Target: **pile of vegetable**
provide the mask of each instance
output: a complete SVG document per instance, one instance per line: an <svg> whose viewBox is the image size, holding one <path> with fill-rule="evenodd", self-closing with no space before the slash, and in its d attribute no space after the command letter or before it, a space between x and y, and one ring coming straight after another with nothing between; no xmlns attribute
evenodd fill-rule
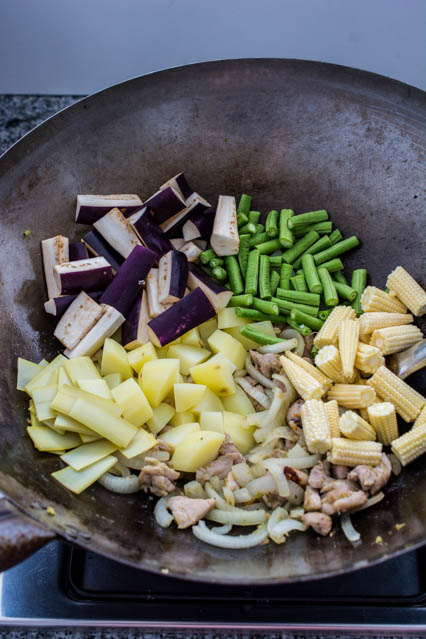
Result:
<svg viewBox="0 0 426 639"><path fill-rule="evenodd" d="M282 544L291 530L305 530L310 526L320 534L330 534L333 516L342 514L342 526L351 542L359 539L348 514L377 503L391 474L426 451L426 400L386 368L384 356L405 349L423 338L412 317L426 313L426 293L401 266L389 274L386 291L367 285L367 270L355 269L348 284L340 256L360 243L356 237L344 239L323 210L295 215L291 209L271 210L266 217L251 209L251 198L243 194L237 208L234 196L219 196L216 212L190 186L182 173L167 182L143 204L138 195L77 196L76 222L95 226L74 244L61 235L42 241L43 262L48 295L45 310L59 318L54 333L66 350L50 362L33 363L19 358L17 388L30 395L28 433L37 450L58 455L64 464L51 476L77 495L98 480L108 490L127 494L143 490L159 497L154 514L160 526L192 527L193 533L204 542L230 548L247 548L270 540ZM230 535L233 526L258 526L248 535ZM414 427L400 436L397 415ZM392 455L384 454L384 446L392 446ZM208 529L205 519L220 525Z"/></svg>

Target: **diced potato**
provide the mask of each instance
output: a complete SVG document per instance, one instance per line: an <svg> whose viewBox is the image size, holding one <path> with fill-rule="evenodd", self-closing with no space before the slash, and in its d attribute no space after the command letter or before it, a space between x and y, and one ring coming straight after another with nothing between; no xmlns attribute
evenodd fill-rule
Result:
<svg viewBox="0 0 426 639"><path fill-rule="evenodd" d="M235 385L233 377L233 373L235 369L235 365L220 352L211 358L207 362L191 367L190 372L192 378L195 383L204 384L217 395L222 396L227 396L235 393Z"/></svg>
<svg viewBox="0 0 426 639"><path fill-rule="evenodd" d="M33 427L31 426L26 429L36 449L40 451L63 450L74 448L80 445L81 441L77 433L68 433L61 435L50 428L46 426Z"/></svg>
<svg viewBox="0 0 426 639"><path fill-rule="evenodd" d="M121 453L127 458L130 459L138 455L140 455L148 451L157 445L157 441L155 437L150 433L149 433L142 428L135 435L128 446L125 448L121 449Z"/></svg>
<svg viewBox="0 0 426 639"><path fill-rule="evenodd" d="M42 371L42 367L38 364L32 362L28 360L22 358L18 358L18 365L17 382L16 389L21 391L25 391L26 386L38 373Z"/></svg>
<svg viewBox="0 0 426 639"><path fill-rule="evenodd" d="M184 344L197 347L202 348L204 344L201 339L198 327L195 327L182 336L181 343Z"/></svg>
<svg viewBox="0 0 426 639"><path fill-rule="evenodd" d="M65 367L60 367L58 370L57 387L59 391L61 389L63 385L72 385L72 384L71 380L66 371Z"/></svg>
<svg viewBox="0 0 426 639"><path fill-rule="evenodd" d="M183 376L178 372L176 376L175 383L176 384L184 384L185 382L185 380Z"/></svg>
<svg viewBox="0 0 426 639"><path fill-rule="evenodd" d="M116 446L110 442L104 439L100 439L100 440L90 443L82 445L62 455L60 459L77 471L81 470L106 457L117 450Z"/></svg>
<svg viewBox="0 0 426 639"><path fill-rule="evenodd" d="M127 447L138 430L133 424L119 417L117 417L98 407L92 402L78 398L68 415L78 421L100 435L114 443L119 447Z"/></svg>
<svg viewBox="0 0 426 639"><path fill-rule="evenodd" d="M247 415L255 412L255 409L249 398L242 388L236 385L236 391L234 395L229 396L222 399L222 403L225 410L227 411L236 413L240 415Z"/></svg>
<svg viewBox="0 0 426 639"><path fill-rule="evenodd" d="M221 400L207 387L201 401L193 408L193 412L200 415L204 412L223 412L223 405Z"/></svg>
<svg viewBox="0 0 426 639"><path fill-rule="evenodd" d="M218 326L218 322L216 317L215 317L208 320L202 324L198 327L200 336L203 343L207 348L207 340L209 336L217 330Z"/></svg>
<svg viewBox="0 0 426 639"><path fill-rule="evenodd" d="M190 412L184 412L180 413L176 412L170 420L169 423L172 426L178 426L182 424L197 422L196 417L194 413Z"/></svg>
<svg viewBox="0 0 426 639"><path fill-rule="evenodd" d="M100 408L116 416L121 416L123 409L113 401L102 398L71 386L64 385L58 394L54 399L55 404L57 399L58 395L63 395L74 401L78 399L83 399ZM67 410L61 410L60 408L54 407L52 401L52 409L62 413L68 414Z"/></svg>
<svg viewBox="0 0 426 639"><path fill-rule="evenodd" d="M239 317L236 314L235 308L231 307L227 307L218 312L218 328L222 330L230 328L236 327L240 328L250 323L251 319Z"/></svg>
<svg viewBox="0 0 426 639"><path fill-rule="evenodd" d="M142 374L139 380L140 385L153 409L157 407L169 393L172 389L179 371L179 359L158 359L145 363L142 369ZM172 348L179 348L178 345Z"/></svg>
<svg viewBox="0 0 426 639"><path fill-rule="evenodd" d="M224 420L224 432L228 434L239 451L244 455L248 453L255 445L256 443L254 439L253 434L256 428L255 426L244 428L244 417L235 413L225 411L223 414Z"/></svg>
<svg viewBox="0 0 426 639"><path fill-rule="evenodd" d="M77 385L78 380L99 380L101 377L94 363L90 357L86 356L78 357L66 361L64 365L65 370L73 385Z"/></svg>
<svg viewBox="0 0 426 639"><path fill-rule="evenodd" d="M167 346L160 348L161 347L156 348L157 356L160 359L167 359L165 358L169 357L168 351L169 349L169 347L167 344Z"/></svg>
<svg viewBox="0 0 426 639"><path fill-rule="evenodd" d="M173 358L177 358L180 362L180 372L184 375L188 375L191 367L206 361L211 356L211 352L205 349L193 346L182 344L179 345L168 347L168 357Z"/></svg>
<svg viewBox="0 0 426 639"><path fill-rule="evenodd" d="M165 403L161 403L159 406L153 409L153 416L147 420L147 424L151 432L155 435L159 433L169 422L175 414L175 409L169 404ZM191 419L188 421L194 421L193 418L194 417L191 413Z"/></svg>
<svg viewBox="0 0 426 639"><path fill-rule="evenodd" d="M111 338L106 338L103 347L101 367L101 373L103 376L112 373L121 373L123 380L125 380L132 377L132 370L129 361L127 351L117 342Z"/></svg>
<svg viewBox="0 0 426 639"><path fill-rule="evenodd" d="M206 385L187 383L178 383L174 385L174 398L176 411L181 412L189 411L197 405L202 399L206 389Z"/></svg>
<svg viewBox="0 0 426 639"><path fill-rule="evenodd" d="M52 383L52 375L57 374L57 369L64 365L65 362L68 361L63 355L59 355L46 366L44 368L43 366L41 371L34 377L28 383L25 388L25 392L31 396L33 389L43 386L46 386Z"/></svg>
<svg viewBox="0 0 426 639"><path fill-rule="evenodd" d="M92 435L87 435L80 433L79 435L83 444L88 443L99 440L99 439L103 439L101 436L96 434Z"/></svg>
<svg viewBox="0 0 426 639"><path fill-rule="evenodd" d="M36 415L39 421L44 421L50 419L54 419L56 416L55 412L51 409L51 404L57 393L57 384L51 384L51 385L35 388L33 391L33 399Z"/></svg>
<svg viewBox="0 0 426 639"><path fill-rule="evenodd" d="M176 447L170 463L172 467L179 471L188 472L194 472L199 468L211 462L217 455L220 447L224 440L224 435L217 432L200 430L190 434Z"/></svg>
<svg viewBox="0 0 426 639"><path fill-rule="evenodd" d="M136 381L132 378L126 380L114 388L111 392L116 403L123 408L123 418L132 424L138 427L142 426L149 419L153 416L153 411L144 393Z"/></svg>
<svg viewBox="0 0 426 639"><path fill-rule="evenodd" d="M151 342L147 342L147 343L135 349L128 352L128 360L132 368L139 374L139 373L143 366L147 361L151 361L158 358L158 356L155 348Z"/></svg>
<svg viewBox="0 0 426 639"><path fill-rule="evenodd" d="M192 433L200 430L200 425L196 422L188 422L172 428L162 435L159 436L159 440L160 439L166 443L174 449L181 443L183 442L186 437Z"/></svg>
<svg viewBox="0 0 426 639"><path fill-rule="evenodd" d="M238 370L244 368L244 364L247 352L240 342L230 335L219 329L208 338L208 343L213 353L221 353L235 365Z"/></svg>
<svg viewBox="0 0 426 639"><path fill-rule="evenodd" d="M96 436L98 439L98 435L83 425L69 417L66 415L60 414L55 417L55 427L63 430L64 431L75 432L79 434L83 434L91 436Z"/></svg>
<svg viewBox="0 0 426 639"><path fill-rule="evenodd" d="M123 381L120 373L110 373L104 377L105 382L109 385L108 386L111 390L117 386Z"/></svg>
<svg viewBox="0 0 426 639"><path fill-rule="evenodd" d="M211 431L220 433L224 434L224 427L223 412L203 412L200 416L200 426L202 430Z"/></svg>
<svg viewBox="0 0 426 639"><path fill-rule="evenodd" d="M76 471L69 466L51 474L51 476L68 489L76 494L79 494L100 478L104 474L114 466L117 462L117 458L113 456L109 456L79 471Z"/></svg>
<svg viewBox="0 0 426 639"><path fill-rule="evenodd" d="M240 327L233 327L226 330L226 334L227 333L236 339L248 350L257 348L259 345L253 341L241 335L240 331ZM275 336L275 332L272 323L268 320L257 322L249 324L254 328L271 336Z"/></svg>
<svg viewBox="0 0 426 639"><path fill-rule="evenodd" d="M86 380L82 379L78 381L78 387L83 390L87 392L102 398L107 399L112 399L112 395L107 383L104 379L95 379Z"/></svg>

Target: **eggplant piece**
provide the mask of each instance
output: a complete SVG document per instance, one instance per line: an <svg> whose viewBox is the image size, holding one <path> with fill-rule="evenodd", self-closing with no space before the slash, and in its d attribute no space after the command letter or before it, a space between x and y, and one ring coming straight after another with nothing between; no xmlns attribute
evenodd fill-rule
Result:
<svg viewBox="0 0 426 639"><path fill-rule="evenodd" d="M194 263L190 263L189 266L188 283L188 287L192 290L200 287L208 298L215 309L218 312L226 307L233 293L229 290L225 288L207 275L199 266Z"/></svg>
<svg viewBox="0 0 426 639"><path fill-rule="evenodd" d="M147 296L146 291L142 291L135 301L128 314L125 322L122 327L122 344L125 349L131 350L149 342L148 323L151 319L149 315Z"/></svg>
<svg viewBox="0 0 426 639"><path fill-rule="evenodd" d="M143 203L139 196L134 194L102 195L90 195L77 195L77 200L75 222L83 224L93 224L113 208L118 208L126 218L143 205Z"/></svg>
<svg viewBox="0 0 426 639"><path fill-rule="evenodd" d="M134 302L140 290L141 282L146 279L149 272L157 259L157 255L151 250L141 246L136 246L120 268L112 281L100 298L100 302L116 308L122 315L126 316Z"/></svg>
<svg viewBox="0 0 426 639"><path fill-rule="evenodd" d="M79 260L56 265L54 268L54 275L59 289L59 293L64 295L69 294L78 293L82 290L89 291L94 291L103 290L112 281L112 269L110 264L102 257L96 257L83 260Z"/></svg>
<svg viewBox="0 0 426 639"><path fill-rule="evenodd" d="M219 198L212 232L210 240L211 245L218 256L227 256L239 254L239 236L237 224L236 206L235 197L220 195Z"/></svg>
<svg viewBox="0 0 426 639"><path fill-rule="evenodd" d="M45 312L52 315L57 317L61 317L68 308L77 297L77 293L72 295L66 295L50 299L44 303ZM97 302L104 293L101 291L88 292L89 297Z"/></svg>
<svg viewBox="0 0 426 639"><path fill-rule="evenodd" d="M203 251L207 249L208 241L200 239L196 239L195 241L194 239L194 244L200 248Z"/></svg>
<svg viewBox="0 0 426 639"><path fill-rule="evenodd" d="M60 286L54 274L54 266L64 263L69 262L69 242L68 238L58 234L57 236L43 240L41 244L44 272L48 298L50 299L60 295Z"/></svg>
<svg viewBox="0 0 426 639"><path fill-rule="evenodd" d="M108 243L111 246L122 256L126 259L134 247L141 244L132 227L118 208L114 208L93 224L96 229Z"/></svg>
<svg viewBox="0 0 426 639"><path fill-rule="evenodd" d="M159 264L158 284L159 300L161 304L176 302L184 296L187 283L189 270L188 265L188 261L185 255L181 251L171 250L160 259Z"/></svg>
<svg viewBox="0 0 426 639"><path fill-rule="evenodd" d="M184 200L187 200L194 192L192 188L189 185L183 173L179 173L160 186L160 190L164 190L168 187L172 187L181 195Z"/></svg>
<svg viewBox="0 0 426 639"><path fill-rule="evenodd" d="M157 317L159 315L166 309L171 305L169 304L162 305L159 300L159 268L152 268L147 276L146 281L146 285L145 289L147 294L148 306L149 314L151 318Z"/></svg>
<svg viewBox="0 0 426 639"><path fill-rule="evenodd" d="M88 254L87 248L84 243L80 241L81 242L74 242L69 245L69 260L66 261L72 261L83 260L88 259L89 255Z"/></svg>
<svg viewBox="0 0 426 639"><path fill-rule="evenodd" d="M193 193L187 200L185 209L184 209L171 218L160 225L166 236L170 238L182 236L182 230L183 226L191 214L201 213L211 207L209 203L197 193Z"/></svg>
<svg viewBox="0 0 426 639"><path fill-rule="evenodd" d="M65 349L64 355L69 358L84 356L91 356L102 347L106 338L112 336L124 322L126 320L121 313L114 308L105 304L101 304L103 312L100 318L78 344L74 349Z"/></svg>
<svg viewBox="0 0 426 639"><path fill-rule="evenodd" d="M105 308L101 306L82 290L70 305L59 321L54 332L54 336L67 348L71 350L78 344L100 318L105 311Z"/></svg>
<svg viewBox="0 0 426 639"><path fill-rule="evenodd" d="M152 343L157 346L163 347L187 332L215 316L216 312L209 299L202 290L198 287L189 294L174 304L160 315L152 319L148 324L148 329Z"/></svg>
<svg viewBox="0 0 426 639"><path fill-rule="evenodd" d="M117 272L124 261L124 259L116 250L112 248L96 230L87 232L83 237L82 241L86 246L91 255L103 257L110 263L114 274Z"/></svg>
<svg viewBox="0 0 426 639"><path fill-rule="evenodd" d="M173 247L170 241L163 232L153 221L148 207L144 207L144 208L132 215L128 220L139 239L141 240L142 244L156 253L160 257L166 253L173 249Z"/></svg>
<svg viewBox="0 0 426 639"><path fill-rule="evenodd" d="M176 190L173 187L169 186L159 190L146 200L145 205L146 206L151 208L153 218L157 224L164 222L178 213L186 207L186 202L184 197Z"/></svg>
<svg viewBox="0 0 426 639"><path fill-rule="evenodd" d="M174 238L170 240L170 241L172 245L175 250L180 250L185 243L185 240L182 238Z"/></svg>
<svg viewBox="0 0 426 639"><path fill-rule="evenodd" d="M205 240L209 240L211 235L215 218L215 214L214 210L209 212L201 213L200 212L192 213L183 226L182 230L184 239L188 241L201 238Z"/></svg>
<svg viewBox="0 0 426 639"><path fill-rule="evenodd" d="M197 262L199 257L203 250L194 243L190 241L185 244L180 250L187 258L188 262Z"/></svg>

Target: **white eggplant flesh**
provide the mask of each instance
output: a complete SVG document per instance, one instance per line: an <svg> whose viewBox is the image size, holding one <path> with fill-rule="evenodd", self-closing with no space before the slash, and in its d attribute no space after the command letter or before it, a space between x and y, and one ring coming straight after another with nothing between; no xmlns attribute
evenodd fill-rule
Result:
<svg viewBox="0 0 426 639"><path fill-rule="evenodd" d="M177 214L186 207L186 202L179 189L179 192L171 186L167 186L166 188L160 189L145 201L145 206L150 207L155 221L158 225Z"/></svg>
<svg viewBox="0 0 426 639"><path fill-rule="evenodd" d="M152 268L147 276L145 290L147 295L148 301L148 308L150 317L154 318L158 316L166 310L171 304L161 304L159 298L159 268Z"/></svg>
<svg viewBox="0 0 426 639"><path fill-rule="evenodd" d="M59 321L54 332L54 336L67 348L71 350L78 344L100 318L105 309L90 297L83 290L71 304L65 312Z"/></svg>
<svg viewBox="0 0 426 639"><path fill-rule="evenodd" d="M118 208L115 208L94 223L94 227L104 238L122 257L127 258L136 245L142 245L131 225Z"/></svg>
<svg viewBox="0 0 426 639"><path fill-rule="evenodd" d="M194 263L189 264L188 286L192 291L198 287L201 288L217 312L226 307L232 295L232 291L225 288L219 283L211 278L209 276L204 270Z"/></svg>
<svg viewBox="0 0 426 639"><path fill-rule="evenodd" d="M104 311L101 317L74 349L68 349L63 353L70 359L75 357L86 356L91 356L102 347L104 342L107 337L111 337L120 326L124 323L125 319L121 313L111 306L104 304L100 304Z"/></svg>
<svg viewBox="0 0 426 639"><path fill-rule="evenodd" d="M199 257L202 252L201 248L199 248L194 242L190 241L183 246L180 250L186 257L189 262L197 262Z"/></svg>
<svg viewBox="0 0 426 639"><path fill-rule="evenodd" d="M44 240L41 243L44 271L48 297L50 299L60 296L60 285L54 275L54 268L55 266L69 261L69 242L68 238L58 234L57 236Z"/></svg>
<svg viewBox="0 0 426 639"><path fill-rule="evenodd" d="M187 200L194 192L187 182L186 178L182 172L171 178L166 182L160 186L160 190L164 190L168 187L172 187L179 193L184 200Z"/></svg>
<svg viewBox="0 0 426 639"><path fill-rule="evenodd" d="M164 222L160 224L161 229L168 235L175 234L181 231L184 224L192 213L205 211L207 209L211 207L208 201L207 201L195 192L187 199L185 208Z"/></svg>
<svg viewBox="0 0 426 639"><path fill-rule="evenodd" d="M172 245L175 250L180 250L184 245L186 243L184 239L182 238L174 238L170 240Z"/></svg>
<svg viewBox="0 0 426 639"><path fill-rule="evenodd" d="M77 197L75 220L77 223L88 224L92 224L102 217L109 211L114 208L118 208L127 216L142 206L143 202L138 195L131 194L96 195L90 194L79 194Z"/></svg>
<svg viewBox="0 0 426 639"><path fill-rule="evenodd" d="M101 257L93 257L85 260L81 260L59 264L54 267L54 276L61 293L59 294L64 295L78 293L82 290L89 291L103 290L112 281L112 268L105 258Z"/></svg>
<svg viewBox="0 0 426 639"><path fill-rule="evenodd" d="M188 261L186 255L181 251L172 250L162 256L159 262L158 274L159 278L158 284L159 290L159 300L160 304L173 303L184 297L188 276Z"/></svg>
<svg viewBox="0 0 426 639"><path fill-rule="evenodd" d="M220 195L219 198L212 233L210 240L211 245L217 255L222 256L236 255L239 251L239 237L237 224L236 205L235 197L231 196Z"/></svg>

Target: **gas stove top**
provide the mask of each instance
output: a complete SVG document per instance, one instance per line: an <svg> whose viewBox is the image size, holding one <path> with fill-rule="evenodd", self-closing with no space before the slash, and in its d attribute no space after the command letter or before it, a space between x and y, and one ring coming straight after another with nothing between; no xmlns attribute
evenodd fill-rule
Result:
<svg viewBox="0 0 426 639"><path fill-rule="evenodd" d="M60 542L54 542L20 565L1 576L1 594L0 625L129 627L148 628L208 628L234 630L349 632L384 634L423 634L426 630L426 548L407 554L378 566L361 570L346 576L298 584L264 587L209 585L183 581L136 570Z"/></svg>

